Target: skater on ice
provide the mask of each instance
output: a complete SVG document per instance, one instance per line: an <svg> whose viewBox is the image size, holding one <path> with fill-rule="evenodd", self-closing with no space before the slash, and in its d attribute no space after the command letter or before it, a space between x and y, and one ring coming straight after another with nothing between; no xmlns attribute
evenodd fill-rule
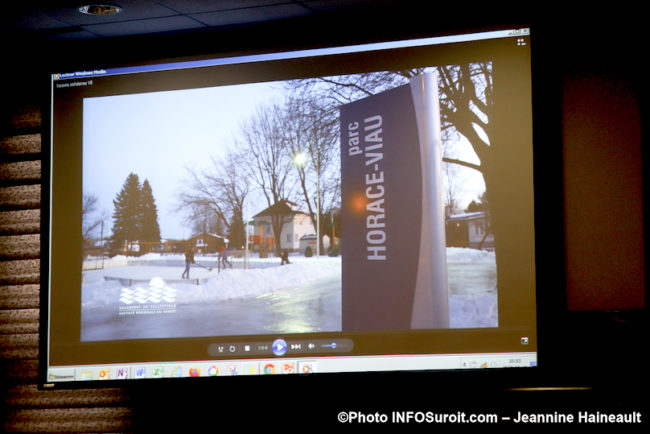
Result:
<svg viewBox="0 0 650 434"><path fill-rule="evenodd" d="M289 261L289 254L288 249L284 249L282 252L281 257L281 265L287 264L291 263Z"/></svg>
<svg viewBox="0 0 650 434"><path fill-rule="evenodd" d="M190 243L188 241L185 253L185 262L186 264L185 269L182 275L182 279L189 279L190 269L190 265L195 262L194 261L194 250Z"/></svg>
<svg viewBox="0 0 650 434"><path fill-rule="evenodd" d="M230 268L232 268L232 264L228 259L228 253L224 246L221 246L219 254L220 260L223 264L223 268L225 269L227 264Z"/></svg>

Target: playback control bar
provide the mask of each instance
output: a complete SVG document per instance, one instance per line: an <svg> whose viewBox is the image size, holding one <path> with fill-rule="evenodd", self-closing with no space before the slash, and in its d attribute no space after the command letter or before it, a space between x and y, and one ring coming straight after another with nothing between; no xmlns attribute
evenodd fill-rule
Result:
<svg viewBox="0 0 650 434"><path fill-rule="evenodd" d="M286 355L317 355L340 353L347 353L352 351L354 346L351 339L339 338L334 339L292 340L277 339L273 341L256 342L214 343L208 345L207 350L208 354L213 357L254 356L275 356L280 357Z"/></svg>

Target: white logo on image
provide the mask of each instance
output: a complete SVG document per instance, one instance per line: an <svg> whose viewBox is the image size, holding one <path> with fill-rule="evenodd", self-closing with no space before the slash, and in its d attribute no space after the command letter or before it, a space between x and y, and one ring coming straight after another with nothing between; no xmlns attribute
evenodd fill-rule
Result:
<svg viewBox="0 0 650 434"><path fill-rule="evenodd" d="M120 296L120 301L125 304L130 304L137 303L141 304L152 303L159 303L164 302L171 303L175 302L176 289L166 285L163 279L159 277L154 277L149 283L149 287L147 288L136 287L135 289L125 288L127 287L122 288Z"/></svg>

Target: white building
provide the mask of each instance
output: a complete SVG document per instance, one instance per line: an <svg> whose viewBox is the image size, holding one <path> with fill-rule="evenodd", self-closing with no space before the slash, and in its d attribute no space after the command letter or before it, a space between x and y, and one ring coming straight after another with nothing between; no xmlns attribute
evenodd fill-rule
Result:
<svg viewBox="0 0 650 434"><path fill-rule="evenodd" d="M275 235L273 231L272 222L273 215L277 218L281 216L284 223L280 235L280 245L282 250L296 251L300 249L300 241L302 237L306 235L315 234L316 230L308 213L293 202L283 200L267 208L253 216L253 223L249 229L249 242L257 252L262 246L262 251L271 252L275 249Z"/></svg>

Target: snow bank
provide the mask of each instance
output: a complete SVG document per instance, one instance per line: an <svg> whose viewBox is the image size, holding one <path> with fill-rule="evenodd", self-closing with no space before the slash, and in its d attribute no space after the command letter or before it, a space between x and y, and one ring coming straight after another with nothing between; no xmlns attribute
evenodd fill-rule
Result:
<svg viewBox="0 0 650 434"><path fill-rule="evenodd" d="M273 293L278 290L301 286L323 279L341 280L341 259L325 257L301 259L297 257L289 264L280 266L277 259L256 259L255 262L265 262L276 265L260 268L238 269L229 269L216 273L198 286L193 279L186 282L167 282L163 283L176 289L176 303L207 302L259 296ZM82 306L86 307L111 305L119 302L122 287L118 280L103 280L104 271L86 273L88 277L82 288ZM132 266L123 268L125 278L143 279L156 279L162 276L152 276L150 270L155 270L161 275L172 275L180 277L181 267L150 267ZM152 283L141 282L135 285L133 289L141 288L148 289ZM192 276L196 278L199 270L193 269ZM169 260L168 254L160 259Z"/></svg>
<svg viewBox="0 0 650 434"><path fill-rule="evenodd" d="M449 263L495 263L495 253L487 251L468 248L449 247L446 249L447 261Z"/></svg>
<svg viewBox="0 0 650 434"><path fill-rule="evenodd" d="M177 293L177 302L209 301L215 301L259 296L271 293L278 290L305 285L324 278L340 279L341 271L341 260L336 258L319 258L315 261L295 261L287 265L264 268L240 269L229 269L209 279L203 285L193 285L189 284L175 285L180 289ZM277 257L273 262L278 262Z"/></svg>

